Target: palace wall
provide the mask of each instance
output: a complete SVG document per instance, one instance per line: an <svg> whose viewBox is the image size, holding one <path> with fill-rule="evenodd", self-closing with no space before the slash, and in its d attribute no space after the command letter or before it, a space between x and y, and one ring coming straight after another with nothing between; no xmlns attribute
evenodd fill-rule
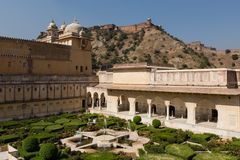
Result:
<svg viewBox="0 0 240 160"><path fill-rule="evenodd" d="M74 112L78 111L82 108L86 108L86 87L91 86L97 83L97 77L82 77L64 77L66 76L59 77L43 76L39 77L29 76L5 76L0 78L0 120L4 120L22 118L26 118L54 114L65 112ZM34 80L39 79L36 81Z"/></svg>
<svg viewBox="0 0 240 160"><path fill-rule="evenodd" d="M18 74L51 75L91 75L92 71L91 62L91 53L89 50L85 50L80 48L57 44L52 44L48 43L25 40L17 39L10 38L0 37L0 64L1 62L0 71L1 74Z"/></svg>

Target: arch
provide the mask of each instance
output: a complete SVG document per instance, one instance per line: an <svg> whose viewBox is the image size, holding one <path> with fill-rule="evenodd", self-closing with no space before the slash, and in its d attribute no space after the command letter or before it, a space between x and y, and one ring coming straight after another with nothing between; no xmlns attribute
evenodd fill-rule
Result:
<svg viewBox="0 0 240 160"><path fill-rule="evenodd" d="M90 92L88 92L87 95L86 100L87 98L87 106L90 107L92 106L92 96Z"/></svg>
<svg viewBox="0 0 240 160"><path fill-rule="evenodd" d="M155 114L162 115L166 115L166 107L164 103L164 100L163 99L159 97L155 97L152 101L152 113Z"/></svg>
<svg viewBox="0 0 240 160"><path fill-rule="evenodd" d="M102 107L106 107L106 101L105 94L103 93L101 93L100 98L100 106Z"/></svg>
<svg viewBox="0 0 240 160"><path fill-rule="evenodd" d="M177 98L173 98L170 102L170 106L173 106L174 108L174 112L175 112L173 116L177 118L181 118L181 117L185 118L187 117L186 110L187 109L185 105L185 103L181 98L175 97Z"/></svg>
<svg viewBox="0 0 240 160"><path fill-rule="evenodd" d="M136 97L136 103L135 101L136 111L138 113L148 113L148 108L147 99L143 96L140 96Z"/></svg>
<svg viewBox="0 0 240 160"><path fill-rule="evenodd" d="M199 122L209 121L213 122L217 122L218 117L218 113L215 107L215 104L212 102L206 99L199 101L199 103L197 103L196 112L196 121Z"/></svg>
<svg viewBox="0 0 240 160"><path fill-rule="evenodd" d="M98 107L99 105L99 100L98 93L96 92L94 92L93 97L93 101L94 105L93 103L94 107Z"/></svg>
<svg viewBox="0 0 240 160"><path fill-rule="evenodd" d="M119 111L129 111L129 104L128 97L125 95L120 95L118 99L118 103Z"/></svg>

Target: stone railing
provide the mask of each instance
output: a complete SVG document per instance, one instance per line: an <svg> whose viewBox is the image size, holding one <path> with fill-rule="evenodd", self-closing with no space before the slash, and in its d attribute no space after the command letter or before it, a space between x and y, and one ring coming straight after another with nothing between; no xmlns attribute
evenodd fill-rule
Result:
<svg viewBox="0 0 240 160"><path fill-rule="evenodd" d="M240 83L240 69L238 70L232 69L221 68L217 69L202 69L180 70L161 70L153 69L150 71L146 71L142 73L149 73L144 75L145 76L149 77L148 80L143 82L142 84L151 85L158 85L179 86L199 86L214 87L218 87L237 88ZM113 80L113 76L114 72L99 71L98 74L99 78L99 82L102 84L109 84L114 83ZM129 83L127 84L130 84L135 85L134 81L131 82L131 79L129 79L129 75L134 75L134 70L131 74L131 72L126 73L126 78L128 79ZM125 80L123 83L119 82L116 84L125 84ZM123 78L125 75L124 73Z"/></svg>
<svg viewBox="0 0 240 160"><path fill-rule="evenodd" d="M152 72L151 77L151 83L149 84L157 85L188 86L217 86L233 88L237 87L238 83L237 77L236 70L230 69L220 68L222 69L202 69L182 70L157 70ZM240 71L239 69L238 76L239 78L240 76Z"/></svg>
<svg viewBox="0 0 240 160"><path fill-rule="evenodd" d="M99 83L104 83L102 84L107 83L113 83L113 72L101 71L100 70L97 74L99 78Z"/></svg>

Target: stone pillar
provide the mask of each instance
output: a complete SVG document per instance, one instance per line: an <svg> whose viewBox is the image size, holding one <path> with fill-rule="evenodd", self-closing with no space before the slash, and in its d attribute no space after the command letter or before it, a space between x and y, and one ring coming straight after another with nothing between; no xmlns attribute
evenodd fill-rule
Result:
<svg viewBox="0 0 240 160"><path fill-rule="evenodd" d="M225 128L223 127L224 121L223 123L224 119L223 121L224 117L223 119L224 115L223 117L224 113L224 112L223 108L225 108L220 105L216 105L216 107L218 114L217 127L218 128Z"/></svg>
<svg viewBox="0 0 240 160"><path fill-rule="evenodd" d="M118 112L118 97L116 96L108 96L107 99L107 111L113 112L116 113Z"/></svg>
<svg viewBox="0 0 240 160"><path fill-rule="evenodd" d="M129 104L130 106L129 115L135 115L136 113L136 105L135 107L136 99L134 98L128 98Z"/></svg>
<svg viewBox="0 0 240 160"><path fill-rule="evenodd" d="M197 104L195 103L189 102L185 102L185 106L187 107L187 123L190 124L196 124L196 108Z"/></svg>
<svg viewBox="0 0 240 160"><path fill-rule="evenodd" d="M101 96L98 103L99 103L99 110L103 109L102 108L102 104L101 106L102 103Z"/></svg>
<svg viewBox="0 0 240 160"><path fill-rule="evenodd" d="M169 115L169 111L170 101L164 101L166 108L167 111L166 120L170 120Z"/></svg>
<svg viewBox="0 0 240 160"><path fill-rule="evenodd" d="M151 118L152 114L151 107L152 103L152 99L147 99L148 109L148 117Z"/></svg>
<svg viewBox="0 0 240 160"><path fill-rule="evenodd" d="M91 99L92 103L91 101L92 109L94 109L94 97L92 97Z"/></svg>

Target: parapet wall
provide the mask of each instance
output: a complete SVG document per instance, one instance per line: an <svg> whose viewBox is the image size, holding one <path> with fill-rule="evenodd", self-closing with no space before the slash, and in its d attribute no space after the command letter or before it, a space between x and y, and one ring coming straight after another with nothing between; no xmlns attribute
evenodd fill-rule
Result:
<svg viewBox="0 0 240 160"><path fill-rule="evenodd" d="M228 69L224 68L220 69L204 69L182 70L158 70L156 68L148 69L129 70L119 69L117 71L109 72L101 71L98 73L99 77L99 83L117 84L138 85L138 84L151 85L177 86L195 86L216 87L237 88L240 83L240 70Z"/></svg>

